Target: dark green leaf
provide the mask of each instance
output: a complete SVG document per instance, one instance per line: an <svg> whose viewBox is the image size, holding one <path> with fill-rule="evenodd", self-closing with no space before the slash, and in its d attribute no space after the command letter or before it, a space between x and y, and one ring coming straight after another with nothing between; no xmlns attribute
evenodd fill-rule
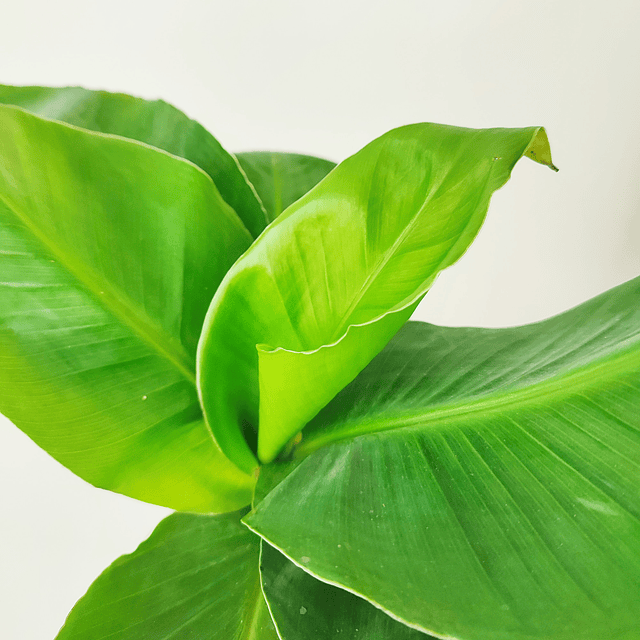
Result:
<svg viewBox="0 0 640 640"><path fill-rule="evenodd" d="M21 87L0 85L0 103L16 105L40 116L61 121L90 130L134 139L191 161L202 169L211 177L223 198L237 213L254 237L258 236L266 224L266 214L233 155L229 154L210 133L199 124L171 105L161 100L149 101L123 94L87 90L79 87L52 88L46 87Z"/></svg>
<svg viewBox="0 0 640 640"><path fill-rule="evenodd" d="M315 575L365 596L402 619L436 635L473 640L629 640L637 638L640 615L640 319L640 282L638 278L550 321L513 329L451 329L411 322L349 387L342 391L305 431L297 455L314 451L263 499L247 522L265 538Z"/></svg>
<svg viewBox="0 0 640 640"><path fill-rule="evenodd" d="M363 599L356 596L343 589L318 580L293 563L267 543L263 543L261 549L261 571L263 591L280 636L284 640L297 640L303 638L312 638L316 640L331 639L335 637L383 640L428 640L428 636L395 620ZM256 487L253 503L254 507L298 465L300 461L292 461L288 463L273 463L260 468L260 480Z"/></svg>
<svg viewBox="0 0 640 640"><path fill-rule="evenodd" d="M429 640L430 637L397 621L365 600L337 587L319 581L297 566L268 544L262 543L261 568L263 589L280 636L284 640L321 640L348 639L371 640Z"/></svg>
<svg viewBox="0 0 640 640"><path fill-rule="evenodd" d="M208 176L194 165L136 142L86 131L38 118L16 107L0 107L0 410L62 464L97 486L177 509L209 512L236 509L249 503L253 481L223 457L203 420L195 387L195 349L208 303L230 265L250 245L251 237L233 211L222 199Z"/></svg>
<svg viewBox="0 0 640 640"><path fill-rule="evenodd" d="M457 260L470 244L483 222L491 194L506 182L516 161L525 154L552 167L546 135L540 128L472 130L422 123L390 131L335 168L328 177L279 216L230 271L211 304L199 348L198 378L204 409L222 450L247 472L257 464L242 436L243 425L259 425L258 455L266 463L377 354L410 315L439 272Z"/></svg>
<svg viewBox="0 0 640 640"><path fill-rule="evenodd" d="M152 535L134 553L120 558L102 573L72 610L56 640L277 640L277 635L262 594L258 567L260 540L240 523L241 512L215 516L173 514L160 523Z"/></svg>
<svg viewBox="0 0 640 640"><path fill-rule="evenodd" d="M304 195L330 172L335 167L335 163L315 157L291 153L273 152L247 152L236 154L237 159L248 178L255 188L267 212L269 223L274 220L289 206Z"/></svg>

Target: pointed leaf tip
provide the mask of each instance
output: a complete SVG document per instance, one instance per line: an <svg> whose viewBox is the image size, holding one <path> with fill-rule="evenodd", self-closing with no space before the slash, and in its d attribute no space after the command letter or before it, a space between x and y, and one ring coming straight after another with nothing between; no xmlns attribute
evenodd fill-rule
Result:
<svg viewBox="0 0 640 640"><path fill-rule="evenodd" d="M555 166L552 161L550 145L546 131L542 126L537 131L523 155L531 159L535 162L545 165L555 172L559 171L558 167Z"/></svg>

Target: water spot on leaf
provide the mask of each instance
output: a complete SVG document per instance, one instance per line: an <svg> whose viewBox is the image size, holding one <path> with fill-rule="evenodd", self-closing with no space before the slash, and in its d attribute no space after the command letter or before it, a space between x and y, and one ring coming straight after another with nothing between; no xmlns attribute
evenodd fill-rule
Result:
<svg viewBox="0 0 640 640"><path fill-rule="evenodd" d="M577 498L577 501L589 509L595 511L609 515L619 515L619 513L603 502L594 500L590 500L583 498Z"/></svg>

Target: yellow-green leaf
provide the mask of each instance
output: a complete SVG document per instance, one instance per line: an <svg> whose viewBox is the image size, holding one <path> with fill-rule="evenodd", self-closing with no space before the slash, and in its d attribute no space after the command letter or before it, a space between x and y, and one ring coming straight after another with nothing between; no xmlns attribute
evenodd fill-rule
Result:
<svg viewBox="0 0 640 640"><path fill-rule="evenodd" d="M221 198L209 176L193 164L134 141L95 133L36 117L17 107L0 106L0 410L57 460L94 485L176 509L211 512L236 509L249 503L253 479L237 469L220 451L202 417L195 386L195 350L208 304L228 269L252 240L233 210Z"/></svg>
<svg viewBox="0 0 640 640"><path fill-rule="evenodd" d="M272 461L285 444L364 367L406 321L439 272L457 260L473 240L483 222L491 194L508 180L513 166L524 154L552 167L545 131L541 128L472 130L429 124L417 124L390 131L336 167L321 183L283 212L230 270L211 304L198 350L198 380L204 411L224 452L247 472L257 464L242 434L259 423L258 456L264 462Z"/></svg>

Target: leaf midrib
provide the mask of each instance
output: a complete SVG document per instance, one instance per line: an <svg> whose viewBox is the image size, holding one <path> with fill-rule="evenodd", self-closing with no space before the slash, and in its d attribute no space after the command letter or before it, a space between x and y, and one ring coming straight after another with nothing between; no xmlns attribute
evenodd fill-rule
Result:
<svg viewBox="0 0 640 640"><path fill-rule="evenodd" d="M364 435L393 430L437 427L443 425L449 427L471 417L480 419L485 416L517 408L522 408L537 404L544 400L543 405L547 407L552 399L568 397L582 390L597 386L640 367L640 351L637 344L629 349L609 357L528 386L517 388L494 394L464 401L451 405L403 412L399 412L393 416L383 413L374 419L345 421L339 428L302 441L294 451L294 458L303 458L325 445Z"/></svg>
<svg viewBox="0 0 640 640"><path fill-rule="evenodd" d="M88 291L100 305L104 307L115 317L128 327L157 353L172 363L191 384L196 385L195 362L178 341L159 329L126 299L111 285L90 268L72 258L60 243L42 233L27 216L9 203L0 194L0 202L15 215L24 227L50 255Z"/></svg>
<svg viewBox="0 0 640 640"><path fill-rule="evenodd" d="M345 313L344 313L330 342L334 342L340 338L348 327L350 319L355 310L374 283L393 257L395 257L407 239L414 230L416 225L428 208L438 197L442 187L452 174L452 170L450 167L439 180L427 188L423 202L391 246L387 248L380 257ZM434 277L447 266L449 258L461 244L465 242L466 233L478 216L478 209L475 208L464 224L457 237L445 254L433 268L430 278ZM477 194L476 203L481 203L486 194L494 171L495 163L490 166L483 187ZM479 135L477 131L469 142L459 148L451 162L453 168L464 152L475 140ZM514 165L521 159L526 151L515 159ZM537 128L530 141L534 141L538 134ZM486 209L480 211L480 215L484 218Z"/></svg>
<svg viewBox="0 0 640 640"><path fill-rule="evenodd" d="M380 274L390 261L397 253L407 238L413 231L416 225L428 206L433 200L451 171L447 171L436 184L429 187L422 203L416 212L410 219L402 231L395 240L380 256L375 264L339 321L333 335L328 342L332 343L336 341L343 335L347 328L351 317ZM463 230L466 230L470 220L468 220Z"/></svg>

